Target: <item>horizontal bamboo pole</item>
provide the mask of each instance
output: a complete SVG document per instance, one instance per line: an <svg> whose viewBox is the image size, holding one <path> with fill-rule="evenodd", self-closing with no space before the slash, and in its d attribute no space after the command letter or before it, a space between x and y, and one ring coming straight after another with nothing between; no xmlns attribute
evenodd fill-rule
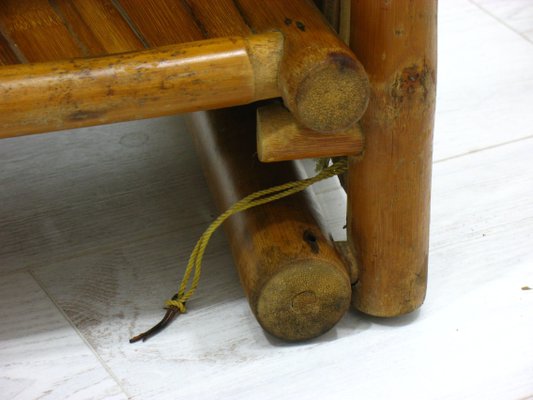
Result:
<svg viewBox="0 0 533 400"><path fill-rule="evenodd" d="M253 312L261 326L270 333L285 340L305 340L319 335L330 329L342 316L349 306L351 294L350 280L345 266L321 226L315 201L309 192L303 192L232 216L224 225L243 287ZM247 106L232 109L195 113L187 117L212 192L219 209L224 210L238 200L256 191L300 178L292 162L264 164L259 162L255 154L255 106Z"/></svg>
<svg viewBox="0 0 533 400"><path fill-rule="evenodd" d="M285 104L300 124L312 130L323 132L336 132L348 129L361 118L368 104L369 96L369 82L365 70L354 54L336 34L319 11L309 0L271 0L267 1L247 0L238 0L239 7L249 24L258 32L276 29L284 34L284 55L281 62L279 78L281 93Z"/></svg>
<svg viewBox="0 0 533 400"><path fill-rule="evenodd" d="M310 158L319 158L351 155L352 156L361 155L364 147L364 139L359 126L355 124L346 130L325 134L307 129L298 124L291 113L280 104L274 103L257 108L257 150L259 160L263 162L272 162Z"/></svg>
<svg viewBox="0 0 533 400"><path fill-rule="evenodd" d="M249 29L236 29L243 36L222 38L228 31L225 26L234 22L229 15L213 16L211 8L203 6L203 16L209 19L222 17L223 24L209 24L210 30L205 32L206 40L134 52L82 59L51 61L26 65L13 65L0 67L0 138L26 134L66 129L201 110L205 110L246 104L263 99L281 97L297 122L304 127L319 132L341 132L353 127L366 109L369 96L368 78L357 58L328 25L318 10L308 1L271 0L265 3L253 0L238 0L239 23L246 23ZM35 48L44 49L46 45L37 43ZM248 35L248 31L261 34Z"/></svg>
<svg viewBox="0 0 533 400"><path fill-rule="evenodd" d="M278 68L282 54L283 38L280 33L272 32L245 38L237 37L208 40L158 48L150 50L85 59L7 66L0 67L0 138L42 132L66 129L208 109L213 109L247 103L280 95L277 82Z"/></svg>

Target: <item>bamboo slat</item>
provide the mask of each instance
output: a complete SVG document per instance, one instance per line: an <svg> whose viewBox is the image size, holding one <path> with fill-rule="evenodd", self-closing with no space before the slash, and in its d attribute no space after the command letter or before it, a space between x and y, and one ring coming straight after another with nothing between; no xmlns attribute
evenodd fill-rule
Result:
<svg viewBox="0 0 533 400"><path fill-rule="evenodd" d="M240 35L249 35L254 32L253 27L249 26L242 16L238 7L238 2L231 0L221 0L209 2L201 0L188 0L191 12L201 24L204 34L208 37L218 37Z"/></svg>
<svg viewBox="0 0 533 400"><path fill-rule="evenodd" d="M145 39L149 45L155 47L201 40L206 38L198 24L197 20L192 17L189 9L184 1L168 0L117 0L117 4L125 11L138 31ZM209 4L216 3L216 1L210 1Z"/></svg>
<svg viewBox="0 0 533 400"><path fill-rule="evenodd" d="M71 34L77 38L88 51L88 55L100 55L118 53L145 49L145 47L138 35L132 30L127 21L120 13L111 0L53 0L57 3L56 10L63 15L71 30Z"/></svg>
<svg viewBox="0 0 533 400"><path fill-rule="evenodd" d="M20 61L9 45L8 41L5 38L2 34L0 29L0 66L3 65L18 64Z"/></svg>
<svg viewBox="0 0 533 400"><path fill-rule="evenodd" d="M63 19L58 15L47 1L15 0L0 0L0 25L8 41L17 47L24 56L26 62L34 62L65 59L84 56L83 50L71 35Z"/></svg>

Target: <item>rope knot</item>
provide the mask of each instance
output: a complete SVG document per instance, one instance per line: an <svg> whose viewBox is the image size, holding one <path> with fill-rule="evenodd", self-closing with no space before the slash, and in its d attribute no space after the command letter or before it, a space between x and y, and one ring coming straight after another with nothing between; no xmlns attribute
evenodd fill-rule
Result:
<svg viewBox="0 0 533 400"><path fill-rule="evenodd" d="M165 303L165 308L176 308L181 313L186 313L187 311L185 306L185 302L183 300L171 299L167 299Z"/></svg>

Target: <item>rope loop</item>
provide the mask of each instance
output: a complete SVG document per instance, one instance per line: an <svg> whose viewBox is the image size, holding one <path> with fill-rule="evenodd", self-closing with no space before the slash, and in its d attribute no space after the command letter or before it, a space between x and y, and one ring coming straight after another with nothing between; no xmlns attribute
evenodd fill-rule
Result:
<svg viewBox="0 0 533 400"><path fill-rule="evenodd" d="M223 222L236 213L261 205L272 202L302 191L315 183L346 172L348 169L348 162L347 158L342 158L325 168L313 177L276 186L250 194L236 203L215 219L200 237L193 250L189 258L188 263L177 293L170 299L165 302L165 307L167 311L163 319L151 329L131 339L130 343L142 340L146 340L166 327L178 313L186 313L185 303L192 297L198 286L201 275L201 270L202 262L205 251L210 239L213 234Z"/></svg>

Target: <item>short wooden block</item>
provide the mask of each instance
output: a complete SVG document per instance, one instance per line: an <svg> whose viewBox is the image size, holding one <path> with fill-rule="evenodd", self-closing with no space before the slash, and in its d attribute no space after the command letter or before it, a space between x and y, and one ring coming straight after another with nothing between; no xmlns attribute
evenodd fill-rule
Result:
<svg viewBox="0 0 533 400"><path fill-rule="evenodd" d="M257 149L259 159L263 162L271 162L292 160L308 158L315 158L354 155L360 155L365 147L362 132L357 124L346 130L333 133L323 133L314 131L297 124L291 113L280 104L271 104L257 108Z"/></svg>

